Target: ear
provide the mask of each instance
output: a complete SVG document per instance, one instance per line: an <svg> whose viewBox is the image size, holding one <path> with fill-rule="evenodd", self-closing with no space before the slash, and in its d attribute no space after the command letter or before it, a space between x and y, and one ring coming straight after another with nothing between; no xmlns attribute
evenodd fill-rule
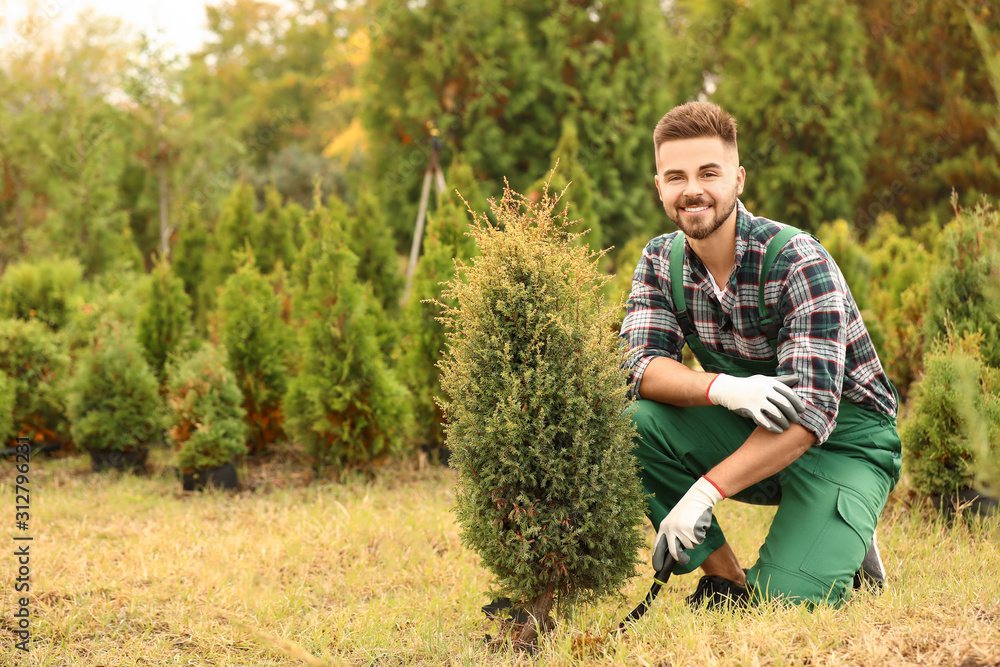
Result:
<svg viewBox="0 0 1000 667"><path fill-rule="evenodd" d="M662 197L660 194L660 177L657 173L654 176L654 184L658 199L662 202Z"/></svg>
<svg viewBox="0 0 1000 667"><path fill-rule="evenodd" d="M742 194L745 184L746 173L744 167L740 166L737 173L737 195Z"/></svg>

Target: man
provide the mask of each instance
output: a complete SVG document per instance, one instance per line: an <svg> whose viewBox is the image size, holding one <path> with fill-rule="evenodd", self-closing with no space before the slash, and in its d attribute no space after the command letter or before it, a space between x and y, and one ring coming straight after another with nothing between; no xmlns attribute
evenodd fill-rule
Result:
<svg viewBox="0 0 1000 667"><path fill-rule="evenodd" d="M687 573L700 566L705 574L689 600L692 606L778 597L797 603L838 605L847 599L866 553L880 566L873 540L877 519L900 474L900 444L895 424L899 397L886 377L844 278L826 250L813 237L785 225L750 214L739 200L747 174L739 163L735 120L716 105L694 101L670 110L655 127L656 189L667 215L681 231L656 237L647 245L636 269L621 336L628 346L631 390L638 399L631 414L639 435L635 444L652 523L658 530L653 566L659 569L668 550L679 561L674 573ZM711 511L723 498L779 506L756 563L744 572ZM705 371L694 371L680 363L686 341Z"/></svg>

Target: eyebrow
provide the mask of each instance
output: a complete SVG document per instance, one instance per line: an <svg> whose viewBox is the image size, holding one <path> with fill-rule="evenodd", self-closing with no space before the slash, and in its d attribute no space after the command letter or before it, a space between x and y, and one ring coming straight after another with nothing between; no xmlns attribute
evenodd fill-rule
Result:
<svg viewBox="0 0 1000 667"><path fill-rule="evenodd" d="M713 162L700 166L698 171L704 171L709 169L722 170L722 165ZM683 175L685 171L678 169L670 169L663 172L662 176L665 177L676 174Z"/></svg>

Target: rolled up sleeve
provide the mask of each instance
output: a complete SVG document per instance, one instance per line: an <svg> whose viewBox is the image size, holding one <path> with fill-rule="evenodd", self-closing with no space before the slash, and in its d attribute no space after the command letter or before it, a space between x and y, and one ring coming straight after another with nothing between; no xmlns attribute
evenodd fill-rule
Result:
<svg viewBox="0 0 1000 667"><path fill-rule="evenodd" d="M665 257L667 253L662 244L663 237L657 237L646 247L633 275L631 292L626 305L626 314L621 328L620 339L626 351L623 366L629 373L630 394L636 398L641 398L638 389L647 366L655 357L666 357L680 361L684 340L674 314L672 301L669 296L669 283L660 277L668 275Z"/></svg>
<svg viewBox="0 0 1000 667"><path fill-rule="evenodd" d="M797 260L788 272L779 307L780 312L786 313L778 340L779 374L795 373L800 379L793 391L806 403L806 411L800 416L801 424L816 436L818 445L824 443L835 428L845 374L846 336L849 296L841 274L831 260L822 254L815 254Z"/></svg>

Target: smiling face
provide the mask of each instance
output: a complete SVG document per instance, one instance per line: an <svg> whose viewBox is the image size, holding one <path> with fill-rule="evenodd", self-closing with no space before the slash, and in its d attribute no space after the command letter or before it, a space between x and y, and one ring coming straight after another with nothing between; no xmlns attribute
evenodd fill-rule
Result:
<svg viewBox="0 0 1000 667"><path fill-rule="evenodd" d="M660 199L669 218L690 238L700 240L707 238L727 222L736 218L736 198L742 193L745 179L745 170L739 165L738 152L735 146L727 146L719 137L699 137L664 141L657 150L657 173L654 180Z"/></svg>

